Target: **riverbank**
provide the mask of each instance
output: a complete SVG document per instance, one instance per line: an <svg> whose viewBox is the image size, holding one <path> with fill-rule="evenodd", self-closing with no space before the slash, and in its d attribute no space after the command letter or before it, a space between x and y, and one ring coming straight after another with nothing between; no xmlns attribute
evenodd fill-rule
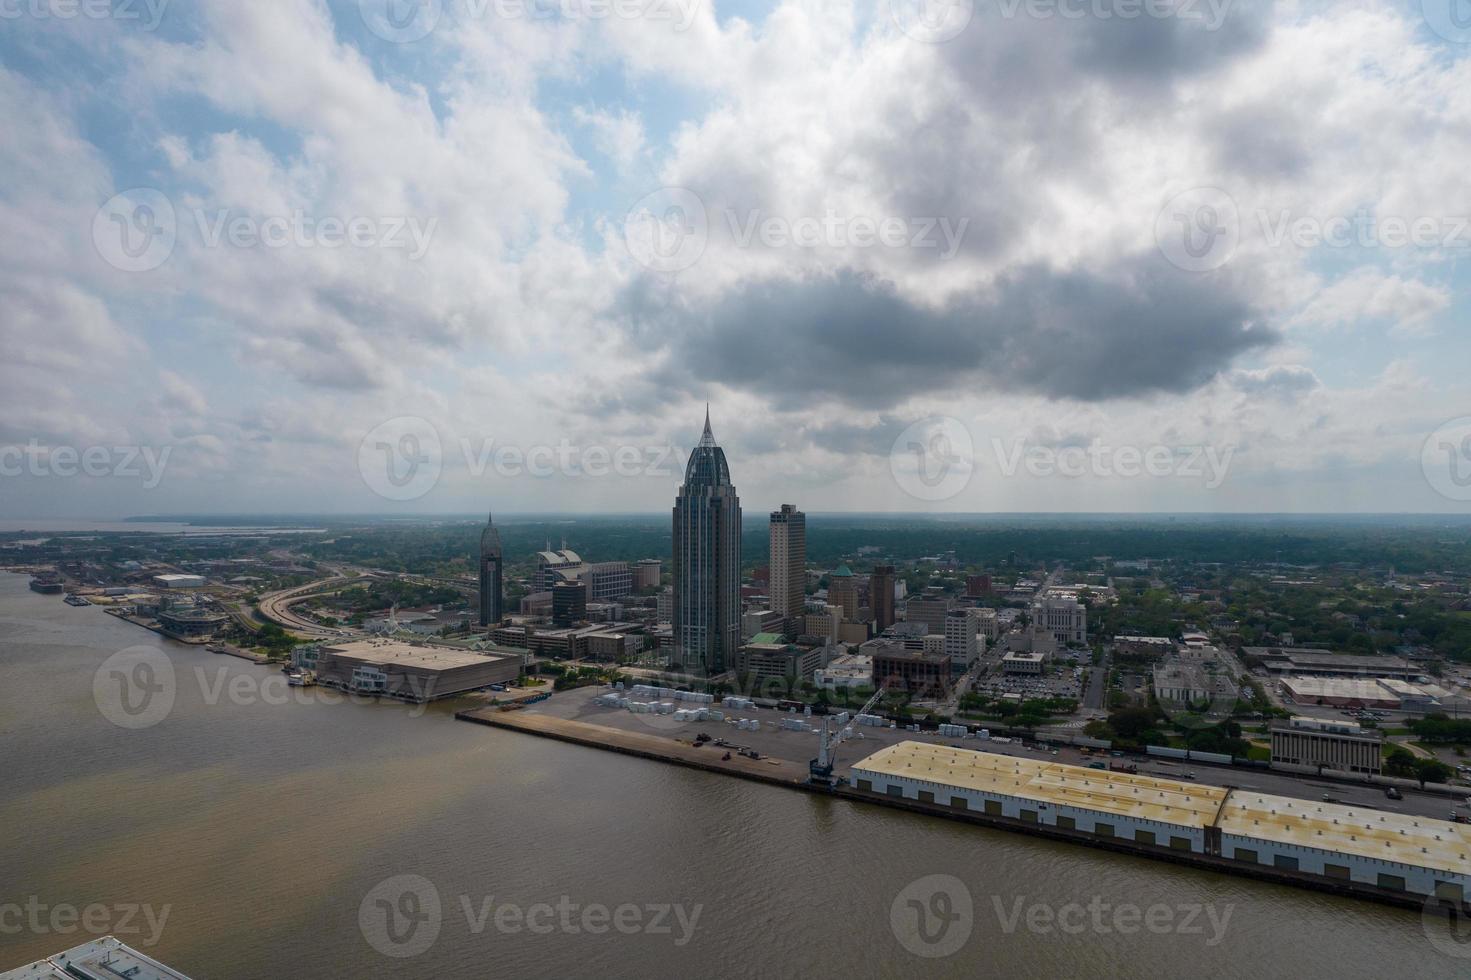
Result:
<svg viewBox="0 0 1471 980"><path fill-rule="evenodd" d="M713 745L699 746L691 741L610 727L516 709L483 708L457 712L456 718L464 721L709 772L894 809L1150 859L1419 911L1426 907L1426 897L1345 879L1331 879L1279 867L1247 863L1215 855L1178 850L1162 845L1151 845L1120 837L1105 837L1060 827L867 791L846 784L831 790L809 783L807 765L771 757L755 760L729 753ZM1464 913L1471 913L1471 903L1464 903Z"/></svg>

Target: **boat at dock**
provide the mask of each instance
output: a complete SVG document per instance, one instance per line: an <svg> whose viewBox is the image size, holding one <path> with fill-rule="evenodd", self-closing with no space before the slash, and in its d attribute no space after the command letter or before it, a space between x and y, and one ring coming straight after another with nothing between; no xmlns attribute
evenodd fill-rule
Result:
<svg viewBox="0 0 1471 980"><path fill-rule="evenodd" d="M85 598L75 594L69 594L65 596L64 602L69 605L79 607L88 606L92 604Z"/></svg>

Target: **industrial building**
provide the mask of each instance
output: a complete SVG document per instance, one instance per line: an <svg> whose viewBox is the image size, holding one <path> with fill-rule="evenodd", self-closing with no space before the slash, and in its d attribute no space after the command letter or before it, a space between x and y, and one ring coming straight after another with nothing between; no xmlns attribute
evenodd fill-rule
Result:
<svg viewBox="0 0 1471 980"><path fill-rule="evenodd" d="M516 680L522 671L522 657L500 654L485 654L385 639L372 639L322 646L317 652L314 669L319 683L359 693L379 695L416 702L429 701Z"/></svg>
<svg viewBox="0 0 1471 980"><path fill-rule="evenodd" d="M1030 652L1012 651L1004 655L1002 659L1003 672L1007 674L1032 675L1039 675L1043 672L1046 656L1041 652Z"/></svg>
<svg viewBox="0 0 1471 980"><path fill-rule="evenodd" d="M1382 769L1384 741L1380 732L1363 729L1358 723L1300 717L1293 717L1288 724L1274 724L1271 729L1272 762L1292 765L1321 767L1340 771L1379 774Z"/></svg>
<svg viewBox="0 0 1471 980"><path fill-rule="evenodd" d="M1336 654L1323 649L1246 647L1242 649L1245 657L1252 660L1259 660L1264 668L1275 673L1329 676L1394 678L1413 681L1423 675L1423 669L1409 664L1404 659L1378 656Z"/></svg>
<svg viewBox="0 0 1471 980"><path fill-rule="evenodd" d="M906 741L884 749L853 766L852 779L857 790L1131 843L1138 849L1169 849L1383 890L1464 903L1471 892L1471 826L1328 802L1315 802L1138 775L1097 771L1075 766Z"/></svg>
<svg viewBox="0 0 1471 980"><path fill-rule="evenodd" d="M184 574L161 574L153 577L153 581L162 588L171 589L179 589L202 588L206 582L204 576Z"/></svg>
<svg viewBox="0 0 1471 980"><path fill-rule="evenodd" d="M1370 678L1326 677L1283 677L1280 683L1283 690L1295 703L1302 704L1347 707L1398 709L1401 704L1401 697L1381 684L1378 680Z"/></svg>

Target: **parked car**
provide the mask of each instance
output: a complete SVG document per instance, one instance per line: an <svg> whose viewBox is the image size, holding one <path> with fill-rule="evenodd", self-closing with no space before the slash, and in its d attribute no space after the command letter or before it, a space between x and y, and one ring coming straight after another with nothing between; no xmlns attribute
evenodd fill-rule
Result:
<svg viewBox="0 0 1471 980"><path fill-rule="evenodd" d="M1386 789L1386 795L1389 799L1398 800L1402 799L1403 795L1398 788L1392 786Z"/></svg>

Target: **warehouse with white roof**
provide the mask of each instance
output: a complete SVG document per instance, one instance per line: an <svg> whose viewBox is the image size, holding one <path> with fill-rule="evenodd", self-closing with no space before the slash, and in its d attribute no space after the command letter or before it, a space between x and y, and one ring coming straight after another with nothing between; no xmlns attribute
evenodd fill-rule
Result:
<svg viewBox="0 0 1471 980"><path fill-rule="evenodd" d="M1353 884L1386 892L1402 892L1464 903L1471 897L1471 826L1365 808L1288 798L1145 776L1125 774L918 742L905 742L883 749L852 767L852 785L858 790L974 814L1089 835L1111 843L1137 845L1138 850L1165 849L1227 860L1246 867Z"/></svg>

